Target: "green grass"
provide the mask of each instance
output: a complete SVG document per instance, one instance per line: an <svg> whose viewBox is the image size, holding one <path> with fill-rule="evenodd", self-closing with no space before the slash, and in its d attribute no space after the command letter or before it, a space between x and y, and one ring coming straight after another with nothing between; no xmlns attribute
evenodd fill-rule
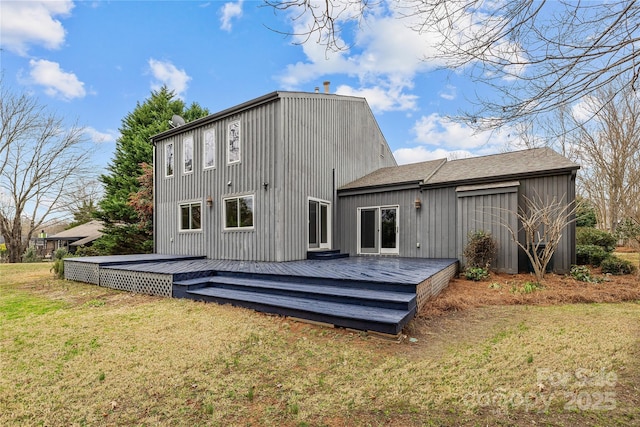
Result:
<svg viewBox="0 0 640 427"><path fill-rule="evenodd" d="M427 323L418 321L411 327L414 342L390 342L347 331L317 327L233 307L123 293L91 285L55 280L46 265L31 267L0 265L0 302L2 321L0 336L0 426L57 425L173 425L177 426L210 425L310 426L323 425L511 425L515 423L567 425L629 425L640 420L638 340L640 333L640 303L590 304L543 307L518 306L485 308L458 313ZM586 410L572 408L570 398L575 393L597 397L604 392L614 393L616 409ZM580 382L575 372L594 378L601 373L616 375L615 384L603 386Z"/></svg>

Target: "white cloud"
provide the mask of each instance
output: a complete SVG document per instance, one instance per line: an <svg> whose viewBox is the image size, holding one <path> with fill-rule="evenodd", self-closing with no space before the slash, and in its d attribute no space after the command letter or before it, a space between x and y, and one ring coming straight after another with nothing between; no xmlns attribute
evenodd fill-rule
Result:
<svg viewBox="0 0 640 427"><path fill-rule="evenodd" d="M229 2L224 4L221 9L221 15L220 20L221 24L220 28L225 31L230 32L232 29L232 22L233 20L241 17L243 13L243 0L239 0L236 2Z"/></svg>
<svg viewBox="0 0 640 427"><path fill-rule="evenodd" d="M339 31L355 31L354 43L348 49L336 52L329 51L312 37L304 44L306 31L312 24L310 14L303 15L300 19L294 21L292 32L299 35L294 37L294 41L302 44L306 60L288 66L279 81L286 89L297 90L304 84L330 74L345 74L358 79L358 87L343 85L339 87L338 93L348 95L365 96L375 111L380 112L398 110L415 110L418 97L407 92L414 88L413 80L416 74L431 70L443 63L423 60L428 55L435 56L435 47L440 37L433 34L419 33L410 27L410 21L401 18L392 10L383 8L381 4L358 25L348 20L359 12L358 10L349 11L340 15L336 23ZM339 37L343 33L337 32L338 43L343 42Z"/></svg>
<svg viewBox="0 0 640 427"><path fill-rule="evenodd" d="M106 132L101 132L92 127L85 127L84 130L85 135L93 142L98 144L103 143L108 143L115 142L118 136L116 132L110 130Z"/></svg>
<svg viewBox="0 0 640 427"><path fill-rule="evenodd" d="M434 113L417 120L412 130L415 134L415 141L418 145L411 147L403 147L394 151L394 155L399 164L403 164L445 158L450 160L490 154L503 151L506 147L513 147L517 138L517 134L506 129L501 131L495 131L477 132L464 124L453 121Z"/></svg>
<svg viewBox="0 0 640 427"><path fill-rule="evenodd" d="M415 124L413 129L418 143L441 147L446 147L450 150L465 150L486 153L498 151L513 140L516 139L515 132L511 133L508 128L500 131L490 131L478 132L463 123L455 122L435 113L426 116L422 116Z"/></svg>
<svg viewBox="0 0 640 427"><path fill-rule="evenodd" d="M475 156L474 154L468 151L462 150L450 151L440 148L432 150L427 149L425 146L417 146L419 147L397 149L393 153L398 164L406 164L426 161L446 158L450 160L466 158Z"/></svg>
<svg viewBox="0 0 640 427"><path fill-rule="evenodd" d="M151 58L148 62L151 73L156 81L151 83L151 89L155 91L159 90L164 84L169 89L175 92L178 97L182 98L188 86L188 83L191 79L184 69L179 69L169 61L161 61Z"/></svg>
<svg viewBox="0 0 640 427"><path fill-rule="evenodd" d="M60 68L58 63L46 60L30 60L30 83L36 84L44 87L45 93L50 96L60 98L64 100L70 100L76 98L81 98L86 95L86 91L84 87L84 83L80 81L74 73L66 72Z"/></svg>
<svg viewBox="0 0 640 427"><path fill-rule="evenodd" d="M446 85L439 93L440 97L446 100L452 101L456 99L457 97L457 89L455 86L451 85Z"/></svg>
<svg viewBox="0 0 640 427"><path fill-rule="evenodd" d="M392 86L381 84L380 86L360 89L356 89L346 85L342 85L337 88L336 93L342 95L362 97L366 98L369 105L374 112L415 110L417 107L418 96L404 92L404 87L400 86Z"/></svg>
<svg viewBox="0 0 640 427"><path fill-rule="evenodd" d="M59 1L3 1L0 17L0 40L2 40L2 47L23 56L27 54L30 45L42 46L48 49L59 49L65 41L65 30L61 22L56 17L68 17L74 6L73 2L69 0Z"/></svg>

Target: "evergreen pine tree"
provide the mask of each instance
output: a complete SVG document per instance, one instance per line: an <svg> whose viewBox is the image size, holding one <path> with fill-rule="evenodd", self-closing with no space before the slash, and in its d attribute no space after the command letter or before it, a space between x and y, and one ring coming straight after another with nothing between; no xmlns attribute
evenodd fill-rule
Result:
<svg viewBox="0 0 640 427"><path fill-rule="evenodd" d="M150 142L150 137L169 129L169 122L174 114L180 115L188 122L209 114L207 110L194 103L186 109L183 100L177 99L174 92L163 86L160 90L152 92L150 97L141 104L137 103L136 108L123 119L120 131L120 136L116 142L115 156L107 168L107 173L99 177L104 186L104 197L100 202L96 217L102 221L104 235L93 244L100 253L111 254L151 253L153 249L153 240L138 225L140 221L137 213L130 203L130 197L141 189L138 178L143 174L142 163L153 164L153 148Z"/></svg>

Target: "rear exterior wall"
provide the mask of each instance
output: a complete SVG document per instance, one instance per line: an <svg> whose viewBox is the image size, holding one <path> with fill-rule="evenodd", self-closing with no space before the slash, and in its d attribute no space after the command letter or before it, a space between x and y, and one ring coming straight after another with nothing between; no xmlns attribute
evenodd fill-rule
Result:
<svg viewBox="0 0 640 427"><path fill-rule="evenodd" d="M363 99L320 94L284 93L273 100L168 137L156 143L155 172L156 193L155 230L156 253L204 255L210 258L261 261L286 261L306 258L309 197L331 202L335 214L336 206L335 188L380 168L396 164L368 106ZM233 231L224 229L224 197L254 195L254 229ZM197 231L179 231L180 203L202 203L202 229ZM240 120L241 138L241 162L226 164L227 124ZM214 129L216 137L216 167L207 169L203 168L203 135L207 129ZM189 135L194 141L194 171L188 174L182 173L182 142ZM164 177L165 147L169 142L174 144L175 169L173 177ZM334 243L338 234L338 224L334 216L332 231ZM213 206L208 207L206 201L210 196Z"/></svg>

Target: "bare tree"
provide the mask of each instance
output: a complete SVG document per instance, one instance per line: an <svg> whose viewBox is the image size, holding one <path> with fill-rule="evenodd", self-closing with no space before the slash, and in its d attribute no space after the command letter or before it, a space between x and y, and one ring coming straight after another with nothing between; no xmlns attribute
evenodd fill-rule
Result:
<svg viewBox="0 0 640 427"><path fill-rule="evenodd" d="M640 5L632 0L614 0L606 2L595 2L519 0L500 2L485 0L398 0L390 2L361 0L265 0L266 4L280 11L296 11L296 19L304 18L304 25L295 26L297 35L316 35L315 40L331 49L345 48L340 35L341 28L356 20L366 20L367 16L379 16L381 7L388 7L387 12L402 19L417 32L433 35L436 45L438 63L445 61L447 67L465 72L477 85L475 106L471 111L463 112L459 118L479 129L497 128L503 125L533 120L560 107L574 103L602 88L624 73L630 75L626 88L637 88L640 71L638 52L640 37Z"/></svg>
<svg viewBox="0 0 640 427"><path fill-rule="evenodd" d="M576 131L571 141L583 167L579 179L579 189L595 206L600 226L613 233L620 220L637 217L640 210L640 100L635 92L621 84L617 84L598 90L582 107L590 117L592 114L595 118L586 122L579 117L574 117Z"/></svg>
<svg viewBox="0 0 640 427"><path fill-rule="evenodd" d="M7 248L9 262L19 262L34 232L41 227L45 220L67 209L67 197L77 190L78 177L84 176L89 170L88 160L89 154L83 143L83 129L75 125L69 128L65 128L61 119L52 114L47 113L44 107L24 95L16 95L2 87L2 120L0 128L4 150L4 159L0 176L0 233L4 237ZM26 220L27 226L23 234L23 224Z"/></svg>
<svg viewBox="0 0 640 427"><path fill-rule="evenodd" d="M555 197L544 199L537 194L531 198L524 196L524 207L520 207L515 213L518 219L519 228L515 228L507 222L500 221L510 234L512 241L524 250L534 270L535 277L538 282L543 281L546 269L562 238L565 228L575 220L575 203L568 203L563 196L560 200ZM524 240L519 238L520 231L524 235Z"/></svg>

